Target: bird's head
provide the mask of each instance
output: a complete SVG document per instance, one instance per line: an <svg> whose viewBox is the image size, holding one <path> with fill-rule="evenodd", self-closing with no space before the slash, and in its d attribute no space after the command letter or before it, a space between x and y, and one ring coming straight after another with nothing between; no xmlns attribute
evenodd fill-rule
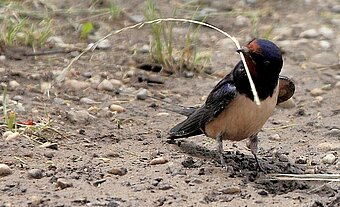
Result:
<svg viewBox="0 0 340 207"><path fill-rule="evenodd" d="M260 79L273 78L277 79L279 74L281 71L283 65L283 61L281 52L279 48L272 42L268 40L262 39L254 39L249 42L246 46L236 52L241 52L244 54L247 65L251 74L254 79Z"/></svg>

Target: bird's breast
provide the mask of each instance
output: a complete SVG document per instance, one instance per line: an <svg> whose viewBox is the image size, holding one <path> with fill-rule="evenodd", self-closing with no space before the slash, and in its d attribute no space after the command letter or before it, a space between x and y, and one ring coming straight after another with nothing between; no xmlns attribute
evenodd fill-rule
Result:
<svg viewBox="0 0 340 207"><path fill-rule="evenodd" d="M262 127L273 112L277 102L278 92L278 88L276 88L272 96L262 101L260 106L244 95L238 94L234 100L214 119L205 126L205 132L208 137L215 138L221 133L223 134L223 139L233 140L237 141L248 138L253 135L260 131Z"/></svg>

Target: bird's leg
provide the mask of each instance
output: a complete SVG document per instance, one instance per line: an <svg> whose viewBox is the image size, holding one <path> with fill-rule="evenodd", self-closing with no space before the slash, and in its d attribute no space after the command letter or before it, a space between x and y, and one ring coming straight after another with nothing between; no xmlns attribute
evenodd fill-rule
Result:
<svg viewBox="0 0 340 207"><path fill-rule="evenodd" d="M263 172L265 172L264 168L262 166L259 161L257 157L258 145L258 139L257 132L254 136L253 134L249 139L250 139L250 148L253 155L257 164L258 169Z"/></svg>
<svg viewBox="0 0 340 207"><path fill-rule="evenodd" d="M218 135L216 140L217 142L217 150L220 157L220 159L222 167L226 168L226 164L223 156L223 134L221 133L219 134Z"/></svg>

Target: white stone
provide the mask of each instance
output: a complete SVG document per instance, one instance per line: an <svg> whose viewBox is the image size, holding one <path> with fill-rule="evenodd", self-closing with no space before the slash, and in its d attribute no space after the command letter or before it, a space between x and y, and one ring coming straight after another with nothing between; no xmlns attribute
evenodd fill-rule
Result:
<svg viewBox="0 0 340 207"><path fill-rule="evenodd" d="M112 83L110 83L112 82L106 79L104 79L97 87L98 90L100 90L113 91L114 89L114 87Z"/></svg>
<svg viewBox="0 0 340 207"><path fill-rule="evenodd" d="M312 96L319 96L325 93L325 91L320 88L315 88L311 90L310 93Z"/></svg>
<svg viewBox="0 0 340 207"><path fill-rule="evenodd" d="M114 112L118 112L118 113L126 111L125 110L125 108L121 106L116 104L111 104L113 105L110 105L109 109Z"/></svg>
<svg viewBox="0 0 340 207"><path fill-rule="evenodd" d="M0 164L0 177L5 176L12 174L12 171L8 165L4 164Z"/></svg>
<svg viewBox="0 0 340 207"><path fill-rule="evenodd" d="M310 30L306 30L300 33L300 37L305 38L315 38L319 36L319 32L317 30L313 29L308 29Z"/></svg>
<svg viewBox="0 0 340 207"><path fill-rule="evenodd" d="M13 80L12 79L9 83L9 87L12 89L15 89L19 87L20 85L17 81Z"/></svg>
<svg viewBox="0 0 340 207"><path fill-rule="evenodd" d="M319 31L319 32L324 38L329 39L333 39L335 36L334 31L331 29L327 27L324 27L324 26L320 28Z"/></svg>
<svg viewBox="0 0 340 207"><path fill-rule="evenodd" d="M89 87L90 87L90 83L82 81L75 80L71 79L73 80L66 80L64 84L64 87L68 90L76 91L80 91L85 89Z"/></svg>
<svg viewBox="0 0 340 207"><path fill-rule="evenodd" d="M328 164L333 164L335 162L336 158L337 157L333 154L327 154L326 156L322 158L322 162Z"/></svg>
<svg viewBox="0 0 340 207"><path fill-rule="evenodd" d="M110 41L106 39L102 40L102 41L98 43L97 48L100 49L105 49L103 50L111 48L112 46Z"/></svg>
<svg viewBox="0 0 340 207"><path fill-rule="evenodd" d="M328 49L332 46L331 45L328 41L324 40L321 40L319 43L319 45L321 48Z"/></svg>

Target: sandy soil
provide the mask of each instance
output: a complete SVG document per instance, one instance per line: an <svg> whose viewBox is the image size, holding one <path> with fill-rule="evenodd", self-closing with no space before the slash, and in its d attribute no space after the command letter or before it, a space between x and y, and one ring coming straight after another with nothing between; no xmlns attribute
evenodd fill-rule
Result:
<svg viewBox="0 0 340 207"><path fill-rule="evenodd" d="M141 49L149 44L150 26L137 30L131 30L109 38L111 45L107 50L97 50L86 54L76 61L62 84L53 84L49 98L41 89L41 85L52 81L77 53L58 54L38 57L25 57L16 47L6 48L1 53L7 58L0 62L0 82L10 85L8 92L9 99L18 101L22 106L9 105L16 113L18 121L24 122L30 119L42 123L52 120L50 129L23 133L14 139L0 139L0 164L9 165L12 174L0 177L0 206L284 206L340 206L340 182L318 181L282 181L270 178L276 173L295 174L339 174L340 126L340 75L339 58L340 45L339 2L335 0L319 1L247 1L206 1L200 3L188 1L158 1L157 9L165 16L171 16L174 7L178 7L177 16L191 18L200 4L199 11L211 12L207 21L236 36L243 45L254 37L252 15L258 11L257 33L261 36L272 29L269 37L280 46L284 52L285 65L282 74L292 78L296 84L296 92L292 100L277 108L260 133L259 156L268 174L257 171L254 159L245 142L224 142L225 158L229 168L228 172L222 168L216 155L215 142L202 135L171 144L167 143L167 131L185 117L168 110L178 109L177 104L188 106L201 104L208 93L223 75L230 71L239 58L232 43L220 34L205 28L201 28L195 46L200 53L205 52L211 55L211 61L204 72L189 74L185 72L171 75L138 69L138 65L152 63L148 55ZM123 2L119 3L125 14L115 20L108 20L107 15L94 20L98 26L97 36L103 36L111 30L134 24L131 17L145 13L144 1ZM54 36L60 37L65 43L85 47L90 41L81 40L74 27L90 14L66 15L54 15ZM174 24L174 43L177 50L183 49L184 40L189 24ZM49 4L62 9L73 7L87 9L91 1L69 1L53 1ZM104 79L117 81L112 90L101 90L96 87ZM147 89L149 95L163 100L148 98L139 101L135 95L142 89ZM125 108L123 112L117 114L108 108L114 103ZM41 6L28 3L27 8L43 11ZM336 158L330 163L323 157L332 155ZM151 165L155 158L160 159L163 164ZM56 144L46 147L40 146L49 142ZM11 85L12 80L19 82L19 86ZM315 35L304 32L312 28ZM156 80L161 83L151 83L146 80ZM105 2L97 8L108 7ZM74 84L71 80L82 81ZM5 132L6 128L2 126L1 131ZM50 43L51 50L56 48Z"/></svg>

